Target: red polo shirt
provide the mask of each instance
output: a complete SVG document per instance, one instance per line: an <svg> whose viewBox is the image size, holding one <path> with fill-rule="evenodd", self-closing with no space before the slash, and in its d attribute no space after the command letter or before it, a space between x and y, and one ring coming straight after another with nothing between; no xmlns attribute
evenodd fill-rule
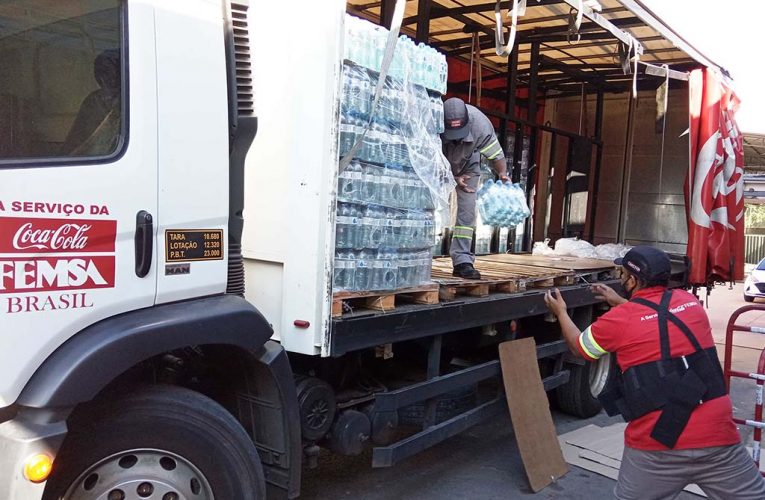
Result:
<svg viewBox="0 0 765 500"><path fill-rule="evenodd" d="M658 321L656 311L640 304L629 302L613 308L593 323L581 336L578 344L580 353L587 360L594 361L606 352L616 353L619 367L623 371L632 366L661 359ZM694 410L674 449L688 449L739 444L740 438L732 418L732 406L730 396L726 395L703 403ZM709 320L702 306L694 295L682 290L674 290L669 309L691 329L702 348L714 347ZM661 412L655 411L629 422L625 432L625 444L632 448L644 450L667 450L667 448L649 436ZM669 322L668 330L672 358L690 354L695 350L685 336L673 323ZM665 289L661 287L652 287L638 291L633 295L658 304Z"/></svg>

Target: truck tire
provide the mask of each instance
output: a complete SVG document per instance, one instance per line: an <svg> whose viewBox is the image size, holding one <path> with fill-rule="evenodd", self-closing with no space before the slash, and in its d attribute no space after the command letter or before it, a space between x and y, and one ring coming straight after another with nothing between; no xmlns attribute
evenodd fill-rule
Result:
<svg viewBox="0 0 765 500"><path fill-rule="evenodd" d="M436 417L435 422L439 423L447 420L476 406L477 394L477 386L472 386L465 388L457 389L437 397L436 412ZM398 420L399 425L412 426L422 426L424 422L426 411L426 402L422 401L399 409Z"/></svg>
<svg viewBox="0 0 765 500"><path fill-rule="evenodd" d="M44 500L82 500L94 498L192 498L201 500L238 498L265 499L265 486L263 470L255 446L239 423L222 406L203 395L183 388L171 386L157 386L141 390L117 401L94 405L75 413L70 421L70 431L54 463L53 472L45 489Z"/></svg>
<svg viewBox="0 0 765 500"><path fill-rule="evenodd" d="M566 365L570 372L569 381L556 389L556 398L559 408L565 412L581 418L589 418L598 414L603 408L596 396L612 381L615 374L616 364L610 354L606 354L595 362L587 362L583 365L575 364Z"/></svg>

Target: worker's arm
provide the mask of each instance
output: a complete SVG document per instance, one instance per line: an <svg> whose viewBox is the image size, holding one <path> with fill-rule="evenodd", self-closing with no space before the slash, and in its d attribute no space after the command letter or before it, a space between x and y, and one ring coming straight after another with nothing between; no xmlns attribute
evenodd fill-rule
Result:
<svg viewBox="0 0 765 500"><path fill-rule="evenodd" d="M552 291L548 290L544 297L545 302L548 308L558 319L563 337L570 349L572 353L580 355L579 339L581 332L569 316L567 310L567 306L557 288Z"/></svg>
<svg viewBox="0 0 765 500"><path fill-rule="evenodd" d="M501 181L505 182L509 180L507 169L506 161L504 157L492 160L492 168L498 176Z"/></svg>
<svg viewBox="0 0 765 500"><path fill-rule="evenodd" d="M615 307L629 301L626 298L622 297L612 288L600 283L595 283L590 287L590 291L594 294L597 299L606 301L611 307Z"/></svg>

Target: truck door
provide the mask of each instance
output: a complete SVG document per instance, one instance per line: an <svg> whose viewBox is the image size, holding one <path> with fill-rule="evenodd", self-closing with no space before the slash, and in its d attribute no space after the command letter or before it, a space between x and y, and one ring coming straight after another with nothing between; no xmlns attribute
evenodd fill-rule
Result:
<svg viewBox="0 0 765 500"><path fill-rule="evenodd" d="M155 218L157 209L157 137L154 23L152 9L139 1L130 5L120 0L21 0L0 3L0 58L4 67L0 75L0 368L0 407L11 404L40 363L73 334L102 319L154 304L156 292Z"/></svg>

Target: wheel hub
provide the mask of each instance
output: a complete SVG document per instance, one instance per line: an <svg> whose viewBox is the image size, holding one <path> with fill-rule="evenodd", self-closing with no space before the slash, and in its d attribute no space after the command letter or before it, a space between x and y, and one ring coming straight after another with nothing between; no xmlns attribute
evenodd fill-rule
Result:
<svg viewBox="0 0 765 500"><path fill-rule="evenodd" d="M596 397L601 393L607 384L612 360L611 354L604 354L598 361L594 362L589 371L589 382L591 394Z"/></svg>
<svg viewBox="0 0 765 500"><path fill-rule="evenodd" d="M90 467L75 480L64 496L64 500L214 500L211 487L203 474L192 463L180 456L166 451L151 449L137 449L118 453L103 459Z"/></svg>

